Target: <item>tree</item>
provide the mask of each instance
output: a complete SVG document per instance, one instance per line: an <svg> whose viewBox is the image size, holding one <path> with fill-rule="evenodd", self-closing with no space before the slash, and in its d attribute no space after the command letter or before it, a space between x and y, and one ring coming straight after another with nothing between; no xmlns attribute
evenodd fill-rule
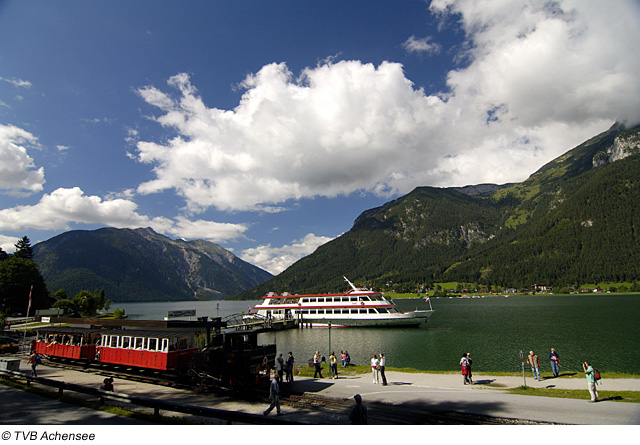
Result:
<svg viewBox="0 0 640 445"><path fill-rule="evenodd" d="M16 249L14 256L18 258L22 258L32 260L34 255L33 249L27 236L22 237L15 245Z"/></svg>
<svg viewBox="0 0 640 445"><path fill-rule="evenodd" d="M82 290L75 295L72 301L77 309L77 313L83 317L90 317L96 315L97 311L103 308L105 303L104 296L104 288L103 290L91 292L87 290Z"/></svg>
<svg viewBox="0 0 640 445"><path fill-rule="evenodd" d="M59 300L68 299L66 292L64 289L60 289L54 293L53 296L57 301Z"/></svg>
<svg viewBox="0 0 640 445"><path fill-rule="evenodd" d="M9 256L0 246L0 261L5 260L5 259L9 258Z"/></svg>
<svg viewBox="0 0 640 445"><path fill-rule="evenodd" d="M44 309L49 307L48 293L45 282L36 265L33 261L26 259L13 256L0 262L0 311L6 314L21 313L26 313L29 301L29 296L31 292L31 310Z"/></svg>
<svg viewBox="0 0 640 445"><path fill-rule="evenodd" d="M53 305L54 308L62 309L64 314L70 316L74 316L78 314L78 309L73 301L65 298L56 301Z"/></svg>

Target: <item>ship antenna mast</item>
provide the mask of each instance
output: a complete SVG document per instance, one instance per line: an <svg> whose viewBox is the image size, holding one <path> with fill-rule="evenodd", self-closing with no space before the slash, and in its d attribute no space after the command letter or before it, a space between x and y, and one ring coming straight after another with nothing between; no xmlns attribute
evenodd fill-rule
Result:
<svg viewBox="0 0 640 445"><path fill-rule="evenodd" d="M358 291L358 288L344 276L343 275L344 280L349 284L354 291Z"/></svg>

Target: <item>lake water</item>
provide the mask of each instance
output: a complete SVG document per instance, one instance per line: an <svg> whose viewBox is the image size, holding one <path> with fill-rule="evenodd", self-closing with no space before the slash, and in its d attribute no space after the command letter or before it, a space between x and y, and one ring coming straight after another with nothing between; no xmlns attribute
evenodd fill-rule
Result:
<svg viewBox="0 0 640 445"><path fill-rule="evenodd" d="M542 373L550 372L550 364L547 358L552 346L560 354L561 372L581 372L581 363L587 359L603 372L638 373L637 360L640 338L640 324L636 321L640 310L640 294L614 294L600 295L590 294L585 295L560 295L493 297L466 299L431 299L434 311L426 328L326 328L300 329L261 334L259 339L261 343L277 343L278 351L286 355L291 350L299 365L307 361L317 349L328 357L330 351L348 350L354 364L367 364L373 354L383 352L387 357L387 367L408 367L430 371L458 370L462 352L470 352L476 372L507 371L521 371L520 350L526 355L531 349L539 355ZM113 303L111 309L122 307L131 319L162 319L171 310L196 309L198 316L224 316L246 311L257 302L239 301ZM415 306L415 302L403 302L397 304Z"/></svg>

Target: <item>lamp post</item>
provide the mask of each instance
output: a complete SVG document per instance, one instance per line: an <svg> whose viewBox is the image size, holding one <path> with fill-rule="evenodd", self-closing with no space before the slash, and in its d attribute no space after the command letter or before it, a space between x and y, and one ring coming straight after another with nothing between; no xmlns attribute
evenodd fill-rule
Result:
<svg viewBox="0 0 640 445"><path fill-rule="evenodd" d="M522 368L524 384L524 387L526 387L526 381L525 366L525 362L524 357L522 349L520 352L520 356L522 364Z"/></svg>
<svg viewBox="0 0 640 445"><path fill-rule="evenodd" d="M329 336L329 354L331 351L331 321L328 322Z"/></svg>

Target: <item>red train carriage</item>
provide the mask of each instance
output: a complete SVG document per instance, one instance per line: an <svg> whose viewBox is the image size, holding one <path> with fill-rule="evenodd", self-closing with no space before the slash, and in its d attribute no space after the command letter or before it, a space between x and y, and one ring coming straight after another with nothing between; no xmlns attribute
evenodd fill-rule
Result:
<svg viewBox="0 0 640 445"><path fill-rule="evenodd" d="M51 358L63 358L98 362L104 364L111 364L182 373L188 370L192 357L197 350L196 345L197 332L189 331L148 331L133 329L127 330L123 329L111 330L75 328L65 327L46 327L38 330L37 337L32 346L37 353L45 355Z"/></svg>
<svg viewBox="0 0 640 445"><path fill-rule="evenodd" d="M131 366L148 369L182 372L188 370L191 359L196 351L196 334L192 332L158 331L121 330L103 332L97 355L98 360L103 363Z"/></svg>
<svg viewBox="0 0 640 445"><path fill-rule="evenodd" d="M63 327L56 328L47 328L38 330L36 339L32 342L32 349L39 354L51 357L55 357L90 361L94 359L96 355L96 343L99 342L101 334L100 330Z"/></svg>

